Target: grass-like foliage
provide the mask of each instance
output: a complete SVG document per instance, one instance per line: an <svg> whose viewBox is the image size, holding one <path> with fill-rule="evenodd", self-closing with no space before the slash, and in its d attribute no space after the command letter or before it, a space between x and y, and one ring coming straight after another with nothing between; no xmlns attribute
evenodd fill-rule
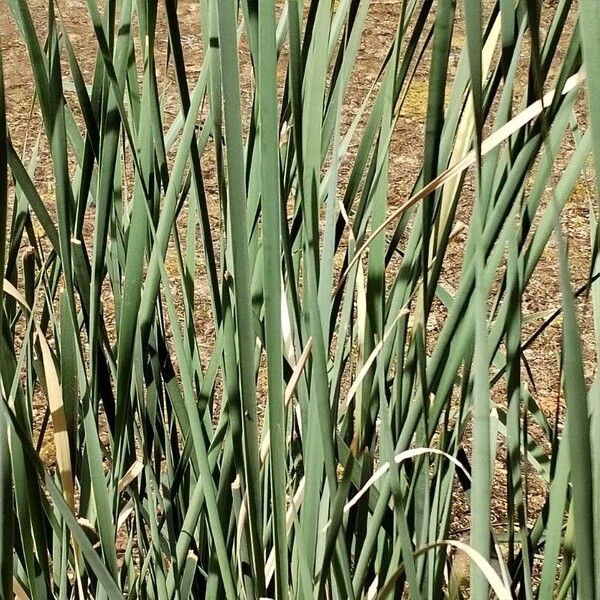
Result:
<svg viewBox="0 0 600 600"><path fill-rule="evenodd" d="M357 62L378 40L363 39L374 3L367 0L197 0L203 61L192 69L183 44L176 0L85 0L96 60L92 74L84 70L60 11L65 3L48 1L44 31L36 30L27 0L6 0L28 53L41 126L34 136L50 157L39 164L10 134L0 84L0 262L5 277L0 299L0 598L338 598L513 598L600 597L600 436L597 384L585 379L578 306L593 310L591 341L600 352L596 203L591 201L586 235L591 249L588 284L573 290L563 212L582 173L600 171L600 13L594 0L460 0L398 0L393 6L395 32L369 90L357 78ZM529 379L526 350L546 328L560 325L564 344L556 368L565 407L555 419L542 409ZM424 144L405 142L421 166L407 195L398 195L391 168L402 108L418 79L424 88ZM524 307L537 266L551 248L561 297L533 328ZM167 60L179 101L177 117L167 116L156 49L158 24L168 32ZM50 196L35 183L40 167L53 182ZM537 481L537 510L529 509L529 481ZM459 517L469 525L461 534L454 525Z"/></svg>

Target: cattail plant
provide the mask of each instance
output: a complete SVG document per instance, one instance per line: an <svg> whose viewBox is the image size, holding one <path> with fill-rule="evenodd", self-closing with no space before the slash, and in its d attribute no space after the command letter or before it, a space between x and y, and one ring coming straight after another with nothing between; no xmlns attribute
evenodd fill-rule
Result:
<svg viewBox="0 0 600 600"><path fill-rule="evenodd" d="M29 63L0 68L0 261L4 274L0 297L0 598L10 598L378 598L600 598L598 381L591 376L600 350L596 176L600 169L600 14L593 0L391 0L238 0L87 0L83 2L7 0L13 30L25 46ZM26 143L12 128L11 92L2 81L31 76L32 117ZM540 355L555 394L550 405L536 384ZM193 6L195 51L190 51L181 16ZM73 39L73 11L90 34Z"/></svg>

